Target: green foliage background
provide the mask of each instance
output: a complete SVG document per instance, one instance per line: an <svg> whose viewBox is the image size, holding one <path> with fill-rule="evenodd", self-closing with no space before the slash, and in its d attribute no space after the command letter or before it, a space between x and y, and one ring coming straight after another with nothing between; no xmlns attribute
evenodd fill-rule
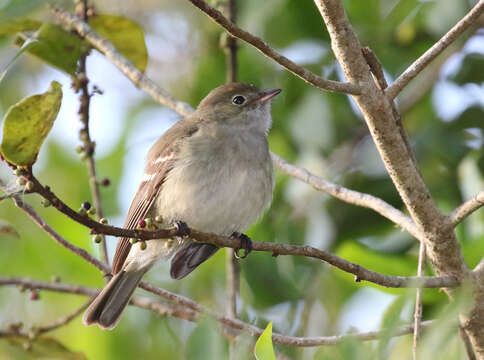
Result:
<svg viewBox="0 0 484 360"><path fill-rule="evenodd" d="M284 93L273 103L274 126L268 138L272 151L326 178L356 190L373 194L403 210L402 204L378 157L363 121L346 96L319 91L275 65L252 48L242 44L239 53L239 78L263 88L281 87ZM315 260L295 257L272 257L267 253L254 253L242 262L241 318L264 328L272 319L273 331L298 336L339 334L342 317L353 296L363 288L369 287L394 295L393 304L386 310L382 323L391 328L411 320L413 291L387 289L365 283L355 283L351 276ZM395 275L415 275L417 265L417 245L414 239L371 211L341 203L278 173L273 204L268 214L247 232L254 240L317 245L378 272ZM482 146L484 108L475 101L464 111L444 122L440 108L448 100L432 89L403 113L403 121L412 141L421 170L432 194L444 212L448 212L483 187L484 154ZM79 318L51 334L62 343L90 359L190 359L227 358L227 341L218 333L219 327L208 319L194 325L174 318L160 317L136 308L129 308L116 330L108 331L83 327ZM381 60L389 78L393 79L463 16L472 3L465 0L420 1L416 0L345 0L344 5L362 44L370 46ZM172 16L185 23L192 39L197 42L196 51L175 54L189 71L177 71L156 60L161 50L148 44L149 61L147 72L177 97L195 106L205 94L225 81L225 56L219 45L220 29L186 2L145 0L133 2L93 1L99 13L123 15L140 23L147 37L153 35L157 15ZM303 64L313 71L332 79L340 79L330 48L329 37L312 0L240 1L238 21L243 28L259 35L275 48L300 54L311 62ZM10 222L20 235L19 239L0 235L0 276L27 276L45 281L58 274L64 282L101 287L103 282L99 273L85 262L57 245L7 200L0 203L0 218ZM40 181L51 186L60 197L73 207L90 198L85 165L57 139L49 137L34 168ZM123 217L119 199L123 194L120 184L127 176L124 162L131 132L138 126L139 114L156 106L147 95L133 102L123 121L111 123L119 133L115 143L104 155L96 158L100 176L111 178L111 186L101 189L107 218ZM47 323L72 311L86 300L78 296L41 292L41 301L29 301L29 294L14 288L0 288L0 325L3 329L11 322L22 320L27 326ZM176 282L169 279L162 265L147 276L159 286L192 298L214 309L224 309L224 251L220 252L185 280ZM410 357L411 337L402 337L394 341L362 343L347 341L338 346L305 350L276 345L276 351L297 359L404 359ZM440 317L440 324L424 338L423 352L443 360L460 358L464 352L455 331L441 331L454 325L456 305L449 307L446 297L437 290L424 290L424 319ZM28 54L23 54L0 83L0 115L4 115L9 106L32 93L32 84L40 84L48 66ZM482 54L462 52L453 72L442 72L439 81L452 83L457 91L470 97L482 97L484 59ZM37 196L25 196L26 200L61 234L78 246L98 253L86 230L50 208L43 209ZM458 236L469 266L474 266L484 254L483 216L480 212L458 227ZM3 9L3 20L12 21L22 15L45 22L48 13L36 0L11 1ZM0 36L0 71L19 49L13 47L14 36ZM240 344L240 358L253 358L246 345ZM409 98L423 82L409 88L401 96ZM15 183L8 169L1 168L1 177ZM48 82L67 75L50 71ZM309 43L317 47L303 51L301 46ZM457 53L463 47L464 39L457 41ZM174 77L162 76L174 71ZM162 130L152 129L155 136Z"/></svg>

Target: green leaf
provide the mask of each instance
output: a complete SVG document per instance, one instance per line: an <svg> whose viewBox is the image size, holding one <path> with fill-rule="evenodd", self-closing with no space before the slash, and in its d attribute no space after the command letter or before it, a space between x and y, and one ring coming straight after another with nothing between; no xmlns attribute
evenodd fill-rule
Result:
<svg viewBox="0 0 484 360"><path fill-rule="evenodd" d="M35 359L68 360L86 360L86 357L81 353L72 352L56 340L49 337L41 337L31 340L23 336L9 336L0 338L0 359L32 360Z"/></svg>
<svg viewBox="0 0 484 360"><path fill-rule="evenodd" d="M272 342L272 322L270 322L266 328L257 341L255 346L254 353L257 360L276 360L276 358Z"/></svg>
<svg viewBox="0 0 484 360"><path fill-rule="evenodd" d="M61 86L58 82L54 81L50 85L48 91L42 94L32 96L24 99L11 107L7 112L4 119L3 137L0 150L5 159L14 164L22 166L27 166L31 165L36 161L38 153L42 144L50 130L57 115L61 104L62 96L62 91Z"/></svg>
<svg viewBox="0 0 484 360"><path fill-rule="evenodd" d="M117 49L123 55L137 67L140 71L144 72L146 68L148 59L148 55L143 32L140 26L135 22L122 16L112 15L98 15L89 19L89 25L102 36L107 38Z"/></svg>
<svg viewBox="0 0 484 360"><path fill-rule="evenodd" d="M82 53L87 49L87 45L77 36L62 29L60 26L52 24L43 24L34 37L40 42L28 52L49 64L71 75L75 74L78 61ZM25 39L18 36L14 44L19 46L23 46Z"/></svg>
<svg viewBox="0 0 484 360"><path fill-rule="evenodd" d="M17 18L10 21L0 23L0 36L12 34L19 32L27 31L31 31L39 29L42 24L41 22L36 20L24 18Z"/></svg>

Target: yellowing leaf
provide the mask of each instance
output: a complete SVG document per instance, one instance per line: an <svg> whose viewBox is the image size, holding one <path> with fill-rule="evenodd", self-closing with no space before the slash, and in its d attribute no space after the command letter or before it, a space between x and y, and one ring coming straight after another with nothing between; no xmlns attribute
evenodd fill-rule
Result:
<svg viewBox="0 0 484 360"><path fill-rule="evenodd" d="M81 55L88 47L79 37L62 29L60 26L52 24L43 24L36 33L35 37L38 41L35 47L29 50L28 52L49 64L71 75L75 74L78 61ZM21 46L25 43L25 39L18 37L15 42L16 45Z"/></svg>
<svg viewBox="0 0 484 360"><path fill-rule="evenodd" d="M266 328L257 341L255 346L254 353L257 360L276 360L275 352L274 351L272 341L272 322L270 322Z"/></svg>
<svg viewBox="0 0 484 360"><path fill-rule="evenodd" d="M118 51L122 54L137 67L140 71L144 72L147 66L148 56L143 32L140 26L135 22L122 16L112 15L98 15L89 19L89 25L102 36L111 41Z"/></svg>
<svg viewBox="0 0 484 360"><path fill-rule="evenodd" d="M4 158L15 165L26 166L32 165L36 160L42 144L52 127L53 123L56 118L61 104L62 96L61 84L53 80L47 92L26 98L9 108L4 118L3 133L3 138L0 146L0 150Z"/></svg>

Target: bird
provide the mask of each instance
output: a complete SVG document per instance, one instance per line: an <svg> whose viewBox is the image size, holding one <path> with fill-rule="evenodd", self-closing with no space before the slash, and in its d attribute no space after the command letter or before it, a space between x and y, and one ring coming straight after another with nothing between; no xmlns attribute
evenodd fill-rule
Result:
<svg viewBox="0 0 484 360"><path fill-rule="evenodd" d="M194 112L178 121L157 140L148 152L143 177L126 216L124 228L135 229L147 218L155 218L165 224L174 224L182 230L189 228L239 239L247 254L250 249L251 241L243 232L261 217L273 200L274 174L267 138L272 122L270 105L273 98L280 93L281 89L262 91L253 85L244 83L231 83L214 88L200 103ZM187 236L180 236L173 239L159 239L135 243L128 238L121 238L118 242L112 265L112 278L94 299L83 315L83 324L88 325L96 324L102 329L113 329L117 324L134 291L144 275L157 261L171 259L170 274L173 279L181 280L219 249L215 245L196 242Z"/></svg>

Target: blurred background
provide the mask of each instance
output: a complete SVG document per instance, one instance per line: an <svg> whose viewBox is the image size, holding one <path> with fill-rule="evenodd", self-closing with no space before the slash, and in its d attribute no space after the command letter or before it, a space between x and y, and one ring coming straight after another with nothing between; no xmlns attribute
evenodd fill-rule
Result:
<svg viewBox="0 0 484 360"><path fill-rule="evenodd" d="M427 186L445 214L484 188L484 31L474 28L453 44L401 93L397 101ZM377 329L412 322L414 292L354 282L353 277L315 260L254 252L240 264L242 271L239 308L240 318L263 328L272 320L275 332L296 336L319 336ZM283 88L283 92L273 103L273 128L268 136L271 150L291 162L304 167L323 178L380 197L403 211L403 205L385 170L359 111L349 97L314 89L244 43L239 46L239 79L262 88ZM262 220L247 232L253 240L309 245L324 249L376 271L392 275L416 275L418 248L417 241L374 212L337 201L277 171L273 204ZM105 93L92 98L90 118L91 136L96 142L96 159L100 178L109 177L112 185L102 188L103 209L110 223L120 227L143 173L143 159L153 141L180 118L176 113L155 103L147 94L137 88L95 50L87 59L87 77ZM137 22L143 28L149 59L146 74L175 97L196 106L211 89L225 82L225 55L220 46L221 29L186 1L168 0L93 0L97 14L120 14ZM50 334L60 342L89 359L227 359L227 340L219 334L219 326L207 320L196 324L131 307L113 332L83 326L79 318ZM370 46L382 62L389 83L448 30L477 2L469 0L344 0L345 8L363 46ZM0 84L0 117L21 98L45 91L53 79L62 83L64 95L60 113L33 169L40 181L51 186L59 197L75 209L90 198L86 167L74 149L79 143L78 100L70 86L70 76L25 53L12 66ZM342 80L342 73L331 52L328 33L312 0L239 0L237 24L262 38L288 58L329 79ZM26 276L47 281L58 275L63 282L100 287L104 283L100 273L81 259L57 245L8 200L0 202L0 218L14 226L20 237L0 235L0 276ZM147 279L159 286L191 298L215 310L225 311L225 253L220 251L182 282L170 280L167 263L160 264L147 275ZM6 287L0 288L0 329L20 320L27 326L45 324L74 310L86 300L80 296L41 292L39 301L30 300L29 293ZM275 351L295 359L405 359L411 356L411 336L369 343L346 342L338 346L305 349L277 346ZM461 359L464 351L453 325L455 318L444 293L430 289L424 291L424 320L441 316L439 327L425 335L425 351L441 359ZM37 195L24 196L57 231L75 244L99 256L98 246L91 241L88 231L51 208L43 208ZM484 253L483 212L477 212L456 229L469 267L475 266ZM0 11L10 18L20 15L55 22L41 1L1 0ZM0 37L0 73L18 51L10 35ZM0 177L13 186L16 180L5 165L0 163ZM248 344L240 344L240 358L250 358ZM111 257L117 239L108 238ZM61 4L72 11L73 5L65 0Z"/></svg>

